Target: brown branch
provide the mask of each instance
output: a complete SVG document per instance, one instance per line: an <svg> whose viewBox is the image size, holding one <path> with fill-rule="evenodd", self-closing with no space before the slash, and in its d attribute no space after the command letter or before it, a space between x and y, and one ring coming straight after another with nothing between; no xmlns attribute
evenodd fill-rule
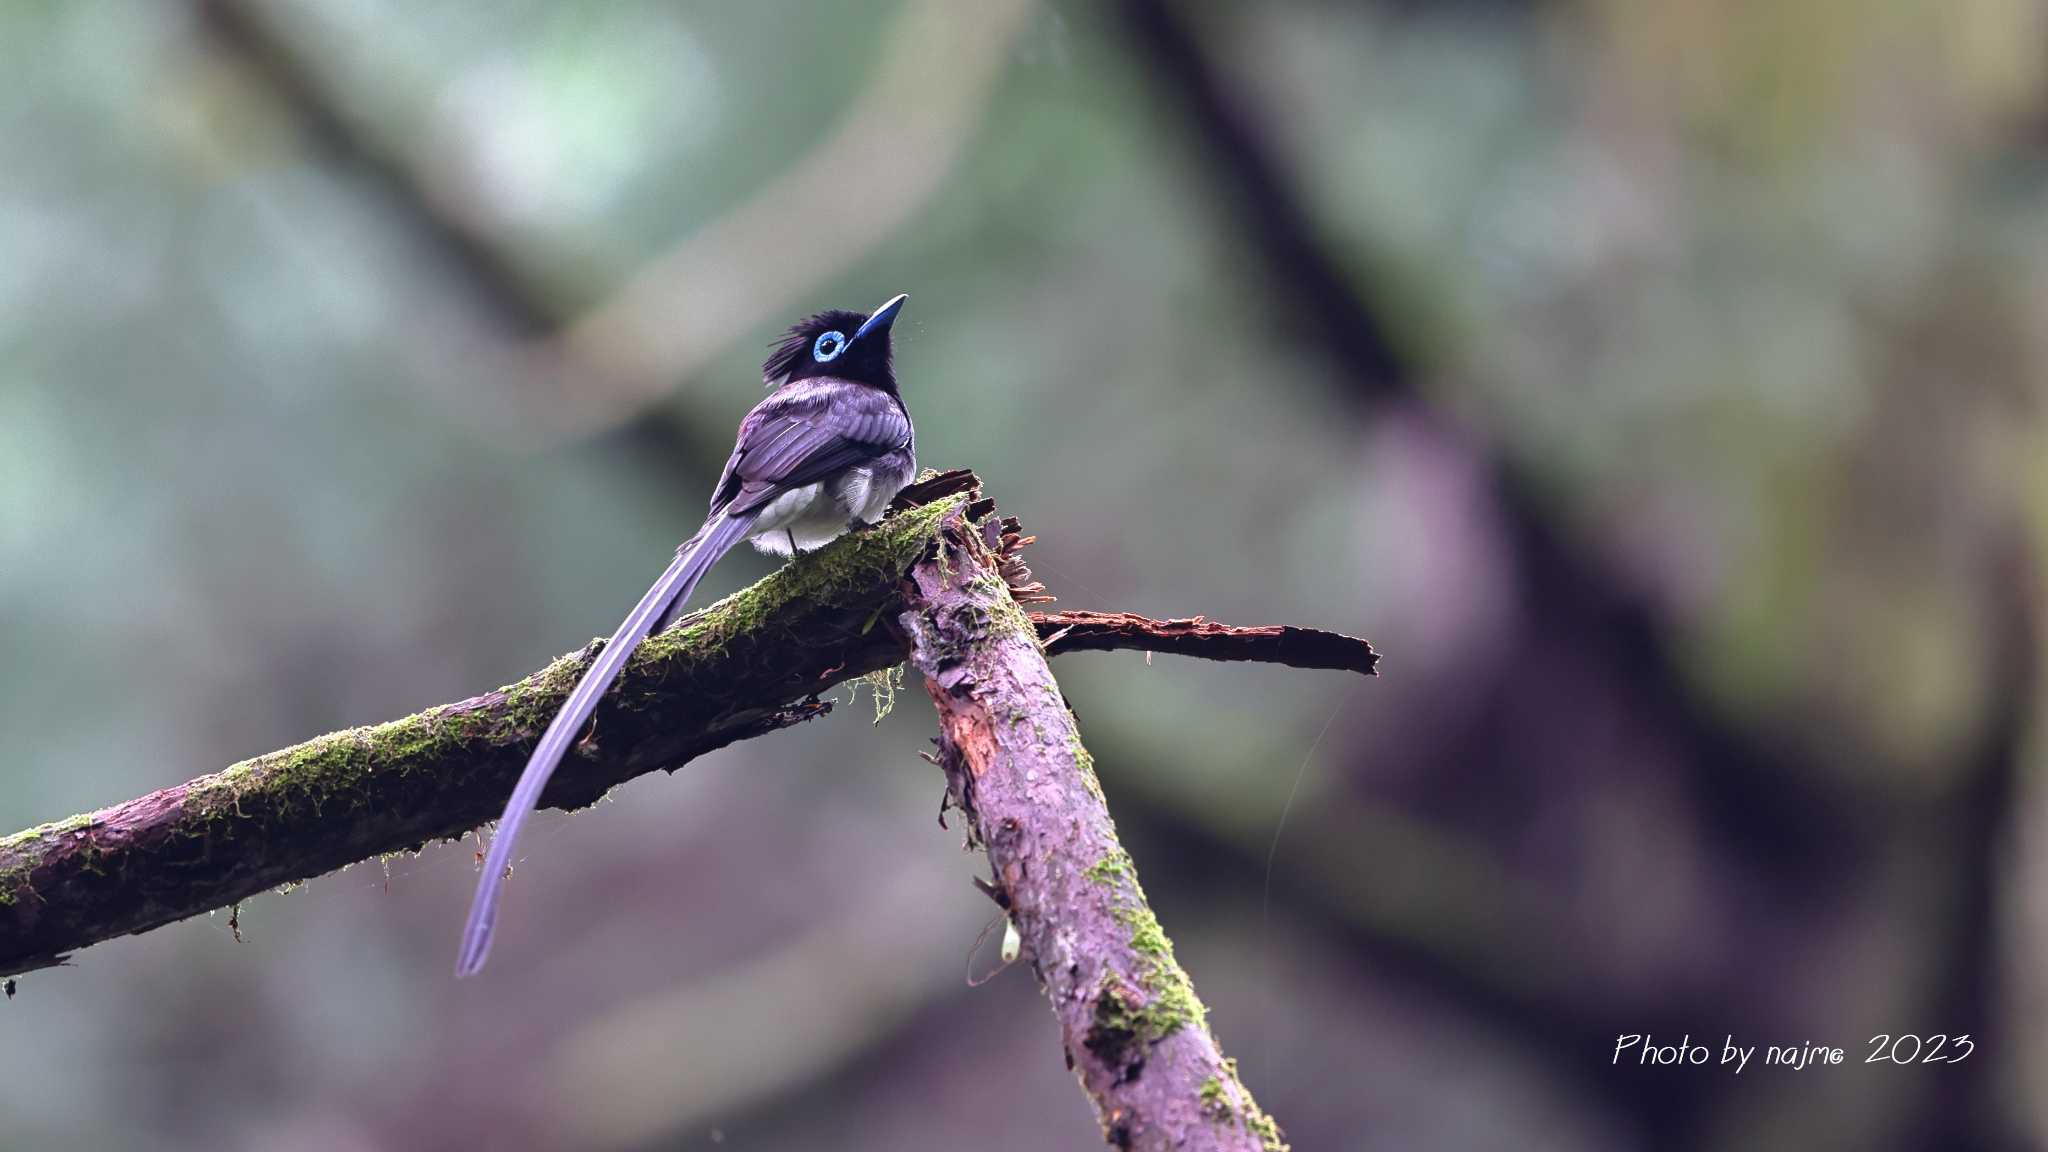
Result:
<svg viewBox="0 0 2048 1152"><path fill-rule="evenodd" d="M1070 611L1028 613L1048 656L1075 651L1144 650L1221 661L1249 661L1281 664L1300 668L1349 671L1375 676L1379 656L1365 640L1327 631L1287 626L1233 627L1198 617L1162 621L1130 613Z"/></svg>
<svg viewBox="0 0 2048 1152"><path fill-rule="evenodd" d="M265 890L436 839L454 838L496 816L539 734L597 649L594 644L507 688L380 725L331 734L132 801L0 839L0 976L57 963L72 950L230 905ZM900 603L899 583L911 564L929 547L940 514L964 507L968 497L957 495L902 512L789 565L644 643L598 711L580 748L561 767L542 800L551 807L587 806L622 781L826 712L816 694L839 682L901 662L902 641L872 623Z"/></svg>
<svg viewBox="0 0 2048 1152"><path fill-rule="evenodd" d="M1129 650L1166 653L1213 660L1273 663L1308 669L1339 670L1375 676L1379 656L1366 640L1321 630L1283 626L1238 627L1221 624L1202 617L1162 620L1126 612L1068 611L1032 611L1027 614L1048 657L1075 651ZM1015 518L993 518L994 502L979 498L979 481L971 470L958 469L926 476L899 495L898 507L932 502L943 496L972 493L979 499L968 509L969 517L982 526L983 541L997 557L998 572L1020 604L1052 601L1022 561L1021 549L1036 539L1022 534Z"/></svg>
<svg viewBox="0 0 2048 1152"><path fill-rule="evenodd" d="M76 949L230 905L268 889L439 839L457 837L495 816L538 734L597 649L595 643L508 687L388 723L331 734L129 802L0 838L0 977L54 964ZM1002 550L997 569L1029 600L1037 587L1014 550L1026 539L981 496L972 472L934 473L906 490L890 519L798 560L645 643L595 716L590 732L542 798L545 805L577 808L637 774L674 768L707 751L811 718L830 709L816 695L833 685L903 660L903 640L873 623L903 610L903 576L931 546L941 517L956 513ZM1262 642L1261 653L1242 657L1292 662L1288 645ZM1143 625L1133 627L1132 646L1152 644ZM1142 622L1171 633L1177 622ZM1117 646L1105 637L1090 639L1093 647Z"/></svg>
<svg viewBox="0 0 2048 1152"><path fill-rule="evenodd" d="M1130 857L1120 845L1090 758L1046 660L1035 626L1012 596L1004 574L1010 558L990 546L987 532L961 515L948 515L935 553L914 567L899 620L940 719L941 755L952 800L968 817L976 840L987 848L998 901L1006 907L1062 1029L1067 1059L1095 1107L1107 1143L1122 1149L1284 1149L1277 1126L1258 1108L1206 1025L1206 1012L1146 900ZM1139 621L1130 633L1155 638L1141 618L1103 617Z"/></svg>

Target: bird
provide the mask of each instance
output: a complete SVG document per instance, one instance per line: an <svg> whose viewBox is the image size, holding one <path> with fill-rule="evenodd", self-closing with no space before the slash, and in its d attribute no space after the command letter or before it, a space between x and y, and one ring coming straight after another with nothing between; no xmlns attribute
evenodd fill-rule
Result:
<svg viewBox="0 0 2048 1152"><path fill-rule="evenodd" d="M915 470L913 426L894 376L891 329L908 295L900 293L869 314L833 309L801 319L775 344L763 366L763 383L773 391L746 415L710 501L708 517L607 642L551 721L532 753L501 815L466 922L455 973L461 978L480 971L491 948L502 889L517 838L554 770L631 654L648 635L676 622L702 576L743 539L768 554L787 556L815 549L853 528L876 521Z"/></svg>

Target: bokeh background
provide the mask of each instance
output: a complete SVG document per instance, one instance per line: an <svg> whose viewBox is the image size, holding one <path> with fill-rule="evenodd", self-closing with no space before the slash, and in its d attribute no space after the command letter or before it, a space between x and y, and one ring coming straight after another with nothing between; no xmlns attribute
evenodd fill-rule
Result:
<svg viewBox="0 0 2048 1152"><path fill-rule="evenodd" d="M1303 1149L2026 1148L2048 1139L2048 837L2038 672L2048 493L2048 5L2036 0L1600 0L1231 4L1143 0L547 4L137 0L0 6L0 823L12 829L118 801L335 728L387 719L510 681L611 628L697 521L772 336L798 314L910 293L897 353L925 464L972 467L1040 539L1030 558L1064 606L1330 627L1369 637L1387 654L1380 679L1108 654L1057 663L1147 887L1247 1081ZM867 693L823 722L728 749L530 833L491 970L449 979L476 841L348 869L225 913L94 948L0 1002L0 1146L9 1149L1047 1149L1098 1144L1029 973L998 964L958 831L938 828L930 707L913 685L878 724ZM1619 1034L1844 1048L1842 1067L1643 1069L1609 1063ZM1864 1065L1876 1034L1972 1035L1961 1065ZM768 570L749 554L712 574L719 594Z"/></svg>

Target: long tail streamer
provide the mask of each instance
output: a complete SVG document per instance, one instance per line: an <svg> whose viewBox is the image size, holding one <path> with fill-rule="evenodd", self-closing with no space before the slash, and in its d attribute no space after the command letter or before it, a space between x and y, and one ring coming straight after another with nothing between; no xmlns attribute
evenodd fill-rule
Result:
<svg viewBox="0 0 2048 1152"><path fill-rule="evenodd" d="M569 747L631 655L658 622L686 602L703 575L745 535L757 516L751 514L717 516L679 550L676 558L617 629L546 729L515 787L493 837L464 930L456 975L468 977L481 969L489 955L504 880L519 833L537 805L544 788Z"/></svg>

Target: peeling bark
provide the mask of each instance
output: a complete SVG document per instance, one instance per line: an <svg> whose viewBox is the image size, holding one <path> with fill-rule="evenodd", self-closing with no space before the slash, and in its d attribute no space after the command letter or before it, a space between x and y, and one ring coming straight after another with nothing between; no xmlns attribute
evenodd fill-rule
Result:
<svg viewBox="0 0 2048 1152"><path fill-rule="evenodd" d="M1278 1126L1258 1108L1208 1028L1204 1008L1146 900L1130 858L1120 846L1093 765L1048 664L1033 622L1014 599L1004 573L1010 557L991 548L987 534L961 516L947 516L932 554L913 568L899 622L940 717L941 757L951 795L989 855L995 893L1006 908L1061 1027L1068 1061L1094 1104L1107 1143L1127 1150L1285 1149ZM1166 626L1154 634L1202 633L1202 628Z"/></svg>

